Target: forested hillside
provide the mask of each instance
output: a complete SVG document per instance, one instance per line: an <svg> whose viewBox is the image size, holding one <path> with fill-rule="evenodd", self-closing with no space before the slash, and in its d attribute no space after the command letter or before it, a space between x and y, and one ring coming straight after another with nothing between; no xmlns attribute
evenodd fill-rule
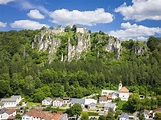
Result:
<svg viewBox="0 0 161 120"><path fill-rule="evenodd" d="M87 35L83 35L80 33L75 33L74 28L65 27L65 32L58 34L54 34L50 33L44 34L44 41L52 36L58 44L50 44L44 49L40 49L37 37L41 34L44 29L38 30L26 30L16 31L0 32L0 98L15 94L20 94L30 101L39 102L47 96L54 97L61 97L65 96L76 97L82 97L99 91L103 88L110 89L117 89L117 84L121 81L131 92L135 92L146 95L157 95L161 94L161 87L160 89L161 81L161 38L156 38L152 36L147 40L147 42L131 40L125 41L120 41L113 37L108 35L101 31L92 33L89 30L90 39ZM85 48L79 48L79 40L82 41L82 47L86 44ZM89 40L88 44L81 40ZM114 42L111 42L112 46L108 46L110 40ZM69 42L71 48L69 52ZM71 51L73 47L75 51ZM117 42L115 48L115 41ZM120 46L118 46L120 42Z"/></svg>

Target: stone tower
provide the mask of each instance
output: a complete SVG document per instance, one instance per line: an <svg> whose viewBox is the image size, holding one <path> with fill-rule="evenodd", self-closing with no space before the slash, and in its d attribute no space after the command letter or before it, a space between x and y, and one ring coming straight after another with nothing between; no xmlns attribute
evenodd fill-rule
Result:
<svg viewBox="0 0 161 120"><path fill-rule="evenodd" d="M118 92L122 87L122 83L120 81L118 88Z"/></svg>

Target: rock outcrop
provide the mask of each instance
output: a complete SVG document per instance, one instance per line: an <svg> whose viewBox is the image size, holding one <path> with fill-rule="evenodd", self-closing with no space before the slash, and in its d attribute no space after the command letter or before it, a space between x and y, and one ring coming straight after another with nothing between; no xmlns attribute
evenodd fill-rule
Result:
<svg viewBox="0 0 161 120"><path fill-rule="evenodd" d="M35 36L34 42L32 43L32 47L35 47L39 50L37 51L48 50L49 52L49 59L48 57L49 63L53 60L53 55L56 53L57 49L60 45L60 40L59 40L52 36L55 34L61 33L61 31L59 30L44 30L46 31L42 31L41 34Z"/></svg>
<svg viewBox="0 0 161 120"><path fill-rule="evenodd" d="M49 29L41 31L41 33L40 34L35 36L34 42L32 43L32 47L38 49L38 51L46 51L46 49L49 53L49 58L48 56L49 63L51 63L53 59L57 58L59 60L64 61L68 61L77 60L81 58L81 57L85 59L85 57L86 53L90 50L91 46L90 33L87 32L83 33L77 32L71 35L66 34L68 33L63 33L62 29L58 28L60 29ZM121 41L113 37L110 37L104 47L104 50L110 52L114 52L115 54L115 58L118 59L119 59L120 55L120 53L122 50ZM98 37L99 41L103 41L104 38L100 37ZM77 43L71 44L71 39L75 41ZM56 56L57 52L58 50L58 56ZM98 50L98 57L99 55L100 54ZM63 43L63 48L62 45L62 41ZM60 38L63 37L63 39Z"/></svg>
<svg viewBox="0 0 161 120"><path fill-rule="evenodd" d="M112 37L108 39L108 42L105 46L105 50L109 52L110 50L110 52L114 52L116 55L116 59L119 59L121 51L122 51L121 41L115 38Z"/></svg>
<svg viewBox="0 0 161 120"><path fill-rule="evenodd" d="M148 49L147 44L137 44L135 45L134 45L132 49L133 49L134 53L137 55L142 55L146 52L147 52Z"/></svg>
<svg viewBox="0 0 161 120"><path fill-rule="evenodd" d="M75 46L70 43L70 38L68 39L68 43L67 54L68 52L67 56L67 60L70 61L74 58L75 59L77 60L80 59L82 52L87 52L87 51L90 46L90 34L76 34L77 45Z"/></svg>

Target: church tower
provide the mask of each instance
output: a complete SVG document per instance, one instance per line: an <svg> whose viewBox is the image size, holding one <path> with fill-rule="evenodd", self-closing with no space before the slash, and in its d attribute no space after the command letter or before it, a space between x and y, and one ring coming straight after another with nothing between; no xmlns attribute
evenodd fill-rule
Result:
<svg viewBox="0 0 161 120"><path fill-rule="evenodd" d="M118 88L118 92L122 87L122 83L120 81Z"/></svg>

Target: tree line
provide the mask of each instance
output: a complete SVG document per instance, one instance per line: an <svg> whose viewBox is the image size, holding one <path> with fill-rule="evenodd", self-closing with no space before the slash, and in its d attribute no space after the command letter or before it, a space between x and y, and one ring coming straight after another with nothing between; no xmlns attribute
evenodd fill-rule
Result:
<svg viewBox="0 0 161 120"><path fill-rule="evenodd" d="M135 40L123 41L122 44L123 50L121 54L121 58L117 61L114 57L114 53L105 51L104 46L110 36L100 31L100 32L91 33L91 47L84 58L82 58L79 60L74 60L70 62L62 62L59 60L54 60L49 65L48 60L49 51L39 51L35 48L33 49L31 45L33 41L36 34L40 33L40 30L23 30L19 31L0 32L0 98L9 96L13 94L20 94L30 101L39 102L43 99L48 96L53 97L61 97L65 96L76 97L82 97L98 92L102 89L117 89L117 85L121 80L125 87L126 85L131 92L135 92L140 94L149 95L161 95L161 90L159 87L161 84L161 39L151 36L146 42L136 41ZM147 44L147 51L140 55L135 54L134 47L142 45L143 44ZM98 50L100 51L99 56L96 54ZM70 31L69 27L66 32Z"/></svg>

